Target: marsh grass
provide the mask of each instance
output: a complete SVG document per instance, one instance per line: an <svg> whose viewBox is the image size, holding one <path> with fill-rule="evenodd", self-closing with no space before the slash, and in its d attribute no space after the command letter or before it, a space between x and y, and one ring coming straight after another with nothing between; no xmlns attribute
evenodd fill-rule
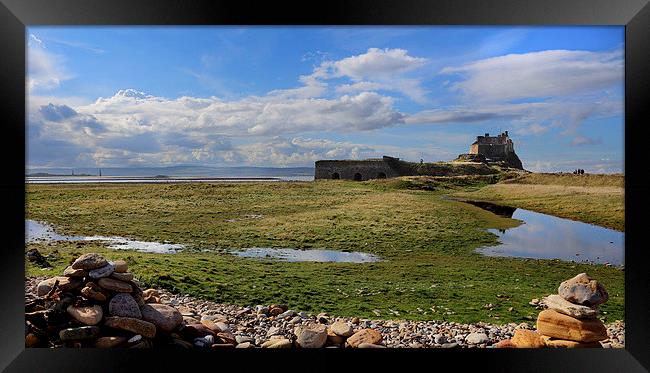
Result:
<svg viewBox="0 0 650 373"><path fill-rule="evenodd" d="M560 282L583 271L605 283L611 299L602 309L607 320L623 319L623 271L613 268L558 261L489 257L474 253L475 248L498 243L496 237L484 229L518 226L518 221L499 217L479 208L443 198L448 192L477 190L494 181L489 176L473 178L403 178L364 182L334 181L273 183L36 185L27 185L27 218L46 221L55 225L59 233L74 235L114 235L150 241L166 241L188 245L188 250L177 254L158 254L111 250L96 242L68 242L30 244L25 249L36 248L49 257L54 269L43 270L26 261L27 276L60 274L71 261L84 252L97 251L112 259L125 258L133 272L148 285L163 286L171 290L220 302L244 305L287 303L292 309L359 317L470 322L532 322L538 311L527 302L555 292ZM366 252L380 256L384 261L373 263L335 263L289 262L242 258L230 254L228 250L248 247L323 248L333 250ZM200 252L207 248L224 251Z"/></svg>
<svg viewBox="0 0 650 373"><path fill-rule="evenodd" d="M503 181L471 192L463 191L454 194L454 196L469 199L498 203L598 225L624 232L624 179L622 175L591 175L555 174L528 174L519 178Z"/></svg>

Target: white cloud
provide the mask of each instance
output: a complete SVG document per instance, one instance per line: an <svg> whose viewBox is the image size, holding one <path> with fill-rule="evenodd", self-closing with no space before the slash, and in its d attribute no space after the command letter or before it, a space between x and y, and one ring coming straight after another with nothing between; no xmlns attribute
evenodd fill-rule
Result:
<svg viewBox="0 0 650 373"><path fill-rule="evenodd" d="M602 143L602 139L594 139L590 137L579 135L578 135L571 141L571 145L577 146L584 145L597 145Z"/></svg>
<svg viewBox="0 0 650 373"><path fill-rule="evenodd" d="M460 91L471 99L489 101L500 101L518 99L580 94L610 87L623 82L623 57L621 52L600 52L561 50L547 50L522 54L512 54L475 61L458 67L447 67L441 70L441 74L461 74L461 80L451 85L452 89Z"/></svg>
<svg viewBox="0 0 650 373"><path fill-rule="evenodd" d="M61 56L51 53L46 50L45 45L39 38L31 33L27 48L27 67L28 71L27 78L27 87L30 91L38 89L45 90L58 87L62 82L73 77L63 66L63 59Z"/></svg>
<svg viewBox="0 0 650 373"><path fill-rule="evenodd" d="M325 67L331 70L330 74L334 77L339 77L346 76L358 81L365 79L390 78L396 74L402 74L416 69L423 66L426 62L426 58L422 58L409 56L407 51L403 49L387 49L369 48L366 53L345 58L338 61L334 61L324 62L320 67Z"/></svg>

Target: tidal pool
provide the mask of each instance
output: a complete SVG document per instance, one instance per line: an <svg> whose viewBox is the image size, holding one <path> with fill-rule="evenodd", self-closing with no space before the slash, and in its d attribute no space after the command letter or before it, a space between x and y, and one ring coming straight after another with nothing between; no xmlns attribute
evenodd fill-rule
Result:
<svg viewBox="0 0 650 373"><path fill-rule="evenodd" d="M336 262L357 263L376 262L382 260L378 257L371 254L359 252L345 252L330 250L316 249L304 250L281 248L258 248L256 247L232 252L233 254L241 257L254 258L269 258L292 262L302 262L306 261L317 262Z"/></svg>
<svg viewBox="0 0 650 373"><path fill-rule="evenodd" d="M496 246L480 248L476 251L489 256L502 256L547 259L557 259L568 261L602 264L608 263L617 266L624 266L624 233L615 230L518 208L506 207L482 202L464 201L502 216L523 221L521 225L513 228L505 229L488 229L488 231L497 235L501 243Z"/></svg>
<svg viewBox="0 0 650 373"><path fill-rule="evenodd" d="M26 220L26 242L51 241L102 241L108 243L108 247L117 250L134 250L143 252L158 253L173 253L185 247L183 245L133 240L121 237L113 236L67 236L56 233L51 226L45 223L32 220Z"/></svg>

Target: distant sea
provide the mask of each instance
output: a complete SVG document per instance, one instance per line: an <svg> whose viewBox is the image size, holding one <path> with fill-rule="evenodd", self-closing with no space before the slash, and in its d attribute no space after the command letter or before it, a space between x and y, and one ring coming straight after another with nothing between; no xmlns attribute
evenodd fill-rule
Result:
<svg viewBox="0 0 650 373"><path fill-rule="evenodd" d="M221 179L246 179L250 178L286 181L290 180L301 181L310 181L314 179L314 167L290 167L286 168L272 167L219 167L197 166L171 166L169 167L128 167L120 168L116 167L106 168L30 168L26 170L26 182L82 182L86 180L90 182L104 181L98 177L101 169L101 175L107 182L121 180L137 182L139 177L150 181L150 179L191 181L193 179L200 179L207 182L210 178Z"/></svg>

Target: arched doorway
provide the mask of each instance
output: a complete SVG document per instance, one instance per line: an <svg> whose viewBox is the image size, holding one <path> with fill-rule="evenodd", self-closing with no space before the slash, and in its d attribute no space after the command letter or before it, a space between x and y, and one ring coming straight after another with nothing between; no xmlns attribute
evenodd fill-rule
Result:
<svg viewBox="0 0 650 373"><path fill-rule="evenodd" d="M355 173L354 178L355 181L362 181L362 175L359 173Z"/></svg>
<svg viewBox="0 0 650 373"><path fill-rule="evenodd" d="M332 174L332 179L336 180L340 179L340 177L339 173L336 172Z"/></svg>
<svg viewBox="0 0 650 373"><path fill-rule="evenodd" d="M386 175L384 172L379 172L377 176L377 179L386 179L387 176Z"/></svg>

